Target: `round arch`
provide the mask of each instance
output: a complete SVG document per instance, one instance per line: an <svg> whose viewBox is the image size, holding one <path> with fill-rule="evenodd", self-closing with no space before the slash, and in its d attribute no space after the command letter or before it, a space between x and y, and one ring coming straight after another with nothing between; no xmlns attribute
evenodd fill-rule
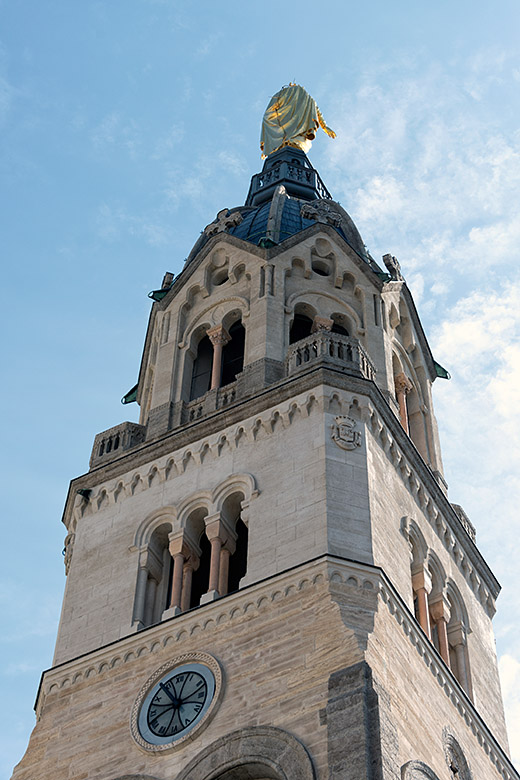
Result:
<svg viewBox="0 0 520 780"><path fill-rule="evenodd" d="M401 771L401 780L439 780L438 776L425 764L421 761L414 760L416 761L411 761L402 766Z"/></svg>
<svg viewBox="0 0 520 780"><path fill-rule="evenodd" d="M315 773L311 759L305 747L294 737L284 730L273 727L254 727L237 730L215 741L199 754L182 770L175 780L315 780Z"/></svg>

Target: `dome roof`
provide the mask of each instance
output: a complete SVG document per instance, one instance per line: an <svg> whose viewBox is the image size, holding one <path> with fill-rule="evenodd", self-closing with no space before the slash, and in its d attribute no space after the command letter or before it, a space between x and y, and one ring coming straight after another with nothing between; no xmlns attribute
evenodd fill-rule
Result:
<svg viewBox="0 0 520 780"><path fill-rule="evenodd" d="M355 225L348 213L337 202L333 201L318 173L301 150L285 147L267 158L261 173L253 175L245 206L222 210L214 221L207 226L196 243L187 260L188 264L196 256L212 235L224 232L255 245L273 246L305 230L317 222L329 225L345 240L358 256L368 264L377 273L383 273L369 254Z"/></svg>

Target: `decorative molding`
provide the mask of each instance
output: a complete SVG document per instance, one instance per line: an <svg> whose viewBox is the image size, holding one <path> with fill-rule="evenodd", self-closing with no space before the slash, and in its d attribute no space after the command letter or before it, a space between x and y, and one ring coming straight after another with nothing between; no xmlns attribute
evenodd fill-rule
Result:
<svg viewBox="0 0 520 780"><path fill-rule="evenodd" d="M439 780L438 776L425 764L421 761L410 761L401 767L401 780Z"/></svg>
<svg viewBox="0 0 520 780"><path fill-rule="evenodd" d="M292 399L279 407L243 421L232 428L214 435L182 449L173 455L167 455L148 465L146 471L138 470L128 473L124 478L102 483L92 495L88 504L79 495L75 502L73 531L78 520L85 515L95 513L106 507L122 501L186 472L190 465L199 466L209 458L218 459L226 450L233 451L239 448L244 441L253 442L278 432L279 428L284 429L289 428L297 417L308 417L316 410L323 411L328 394L324 393L320 394L312 392L296 400Z"/></svg>
<svg viewBox="0 0 520 780"><path fill-rule="evenodd" d="M445 727L443 730L443 745L446 762L449 768L453 773L454 777L456 776L457 780L473 780L473 776L470 770L468 763L460 745L451 732Z"/></svg>
<svg viewBox="0 0 520 780"><path fill-rule="evenodd" d="M259 767L264 766L266 774L272 777L282 777L286 780L315 780L315 773L311 758L303 744L285 730L270 726L256 726L236 730L215 741L199 753L177 776L177 780L217 780L231 772L233 777L256 777ZM248 771L252 766L256 770L253 775ZM236 768L238 773L232 771Z"/></svg>
<svg viewBox="0 0 520 780"><path fill-rule="evenodd" d="M331 438L339 447L345 450L354 450L361 445L361 432L355 429L357 424L356 420L348 416L339 415L335 417L335 421L331 426Z"/></svg>
<svg viewBox="0 0 520 780"><path fill-rule="evenodd" d="M210 237L221 232L225 232L238 225L243 221L243 215L238 211L231 212L226 208L221 210L217 213L216 220L205 227L204 232L206 236Z"/></svg>
<svg viewBox="0 0 520 780"><path fill-rule="evenodd" d="M342 216L333 206L332 202L327 200L321 200L310 203L304 203L301 207L300 212L302 217L308 219L312 219L319 223L332 225L334 227L339 227L342 222Z"/></svg>

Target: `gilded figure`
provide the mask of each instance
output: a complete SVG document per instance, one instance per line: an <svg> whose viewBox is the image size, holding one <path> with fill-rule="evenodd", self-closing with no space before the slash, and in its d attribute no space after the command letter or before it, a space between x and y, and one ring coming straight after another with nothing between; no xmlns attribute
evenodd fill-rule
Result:
<svg viewBox="0 0 520 780"><path fill-rule="evenodd" d="M315 137L319 125L332 138L336 137L335 132L326 125L322 115L315 101L301 85L290 83L273 96L263 116L260 146L263 158L285 146L292 146L308 152Z"/></svg>

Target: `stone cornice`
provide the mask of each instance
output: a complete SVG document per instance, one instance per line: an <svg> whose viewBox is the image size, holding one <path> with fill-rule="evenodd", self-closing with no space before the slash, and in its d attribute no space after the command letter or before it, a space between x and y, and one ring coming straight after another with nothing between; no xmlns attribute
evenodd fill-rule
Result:
<svg viewBox="0 0 520 780"><path fill-rule="evenodd" d="M359 591L377 593L379 602L384 605L400 627L403 634L414 648L438 685L471 730L483 750L504 780L520 780L509 759L451 672L426 636L391 582L380 568L327 555L300 565L210 603L180 615L48 670L43 673L35 709L39 717L46 697L125 664L132 663L146 655L157 654L157 665L161 663L165 650L170 656L179 640L211 630L219 625L241 619L245 615L252 616L270 604L290 597L311 588L326 584L334 599L334 588L345 585L353 594Z"/></svg>

